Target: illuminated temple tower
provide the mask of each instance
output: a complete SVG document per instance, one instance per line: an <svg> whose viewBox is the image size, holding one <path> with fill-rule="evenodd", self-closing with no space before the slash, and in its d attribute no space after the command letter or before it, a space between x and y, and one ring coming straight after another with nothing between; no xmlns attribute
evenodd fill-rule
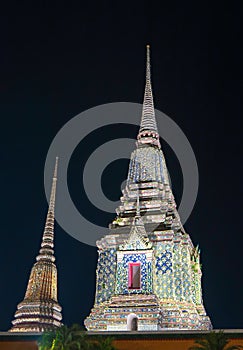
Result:
<svg viewBox="0 0 243 350"><path fill-rule="evenodd" d="M9 330L12 332L23 332L27 331L32 332L40 332L58 327L62 325L61 322L62 317L61 312L61 307L58 303L57 298L57 269L55 264L54 249L54 219L57 171L58 159L56 159L54 174L52 184L50 200L41 246L39 254L36 258L36 262L32 268L27 288L24 299L17 307L15 318L12 322L14 326Z"/></svg>
<svg viewBox="0 0 243 350"><path fill-rule="evenodd" d="M98 256L95 304L90 314L85 321L86 328L91 331L162 330L206 330L212 328L210 320L205 311L202 298L201 281L200 250L194 247L189 235L185 231L180 221L175 202L168 179L168 173L163 153L161 149L155 116L151 84L149 47L147 48L146 82L140 129L137 138L137 148L132 152L129 168L127 182L121 198L121 205L116 209L117 217L110 225L110 233L97 242Z"/></svg>

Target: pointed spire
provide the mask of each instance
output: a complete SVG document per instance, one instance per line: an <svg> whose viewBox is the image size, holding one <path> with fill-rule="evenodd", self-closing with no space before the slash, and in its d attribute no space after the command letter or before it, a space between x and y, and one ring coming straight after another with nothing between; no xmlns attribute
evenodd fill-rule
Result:
<svg viewBox="0 0 243 350"><path fill-rule="evenodd" d="M137 193L137 198L136 213L136 217L140 217L141 215L140 214L140 210L139 195L139 190Z"/></svg>
<svg viewBox="0 0 243 350"><path fill-rule="evenodd" d="M142 117L140 129L140 132L146 130L154 131L158 132L157 126L155 118L154 105L152 89L151 81L150 62L150 47L151 46L147 45L147 53L146 74L146 80L144 96L143 105Z"/></svg>
<svg viewBox="0 0 243 350"><path fill-rule="evenodd" d="M143 105L141 122L138 136L138 140L142 143L148 143L156 145L160 147L159 141L159 137L155 115L152 88L151 80L150 59L150 47L151 46L147 45L147 51L146 74L146 81L145 88ZM146 141L141 139L146 138Z"/></svg>
<svg viewBox="0 0 243 350"><path fill-rule="evenodd" d="M58 303L57 296L57 269L54 263L55 260L53 246L54 248L54 217L58 161L57 157L54 172L52 183L49 207L48 211L40 250L39 254L36 258L37 261L32 268L29 279L24 299L17 307L14 320L12 321L13 327L9 330L12 332L24 332L28 331L33 332L38 332L49 331L56 327L60 327L62 318L61 312L62 308Z"/></svg>
<svg viewBox="0 0 243 350"><path fill-rule="evenodd" d="M139 194L139 190L137 191L136 206L136 216L135 216L131 225L130 233L128 239L118 248L121 250L133 250L150 249L152 246L150 242L146 233L146 231L143 220L140 214Z"/></svg>
<svg viewBox="0 0 243 350"><path fill-rule="evenodd" d="M151 243L146 233L145 227L143 221L143 220L140 215L140 212L137 212L137 214L134 219L132 223L130 233L127 240L121 245L119 246L119 250L138 250L151 249L152 247Z"/></svg>
<svg viewBox="0 0 243 350"><path fill-rule="evenodd" d="M54 214L55 206L56 189L57 176L58 164L58 157L56 157L56 159L54 171L52 185L50 198L49 207L49 211L52 211Z"/></svg>
<svg viewBox="0 0 243 350"><path fill-rule="evenodd" d="M36 258L37 261L42 260L49 260L53 262L55 261L53 246L54 248L54 223L55 205L56 189L57 177L58 161L58 157L56 157L56 159L53 177L51 191L49 206L43 235L42 239L41 248L39 252L39 254Z"/></svg>
<svg viewBox="0 0 243 350"><path fill-rule="evenodd" d="M150 60L150 47L151 46L147 45L147 52L146 73L146 80L144 97L142 115L141 123L140 128L140 132L147 130L152 131L158 132L157 126L155 118L155 114L154 107L153 98L151 81Z"/></svg>

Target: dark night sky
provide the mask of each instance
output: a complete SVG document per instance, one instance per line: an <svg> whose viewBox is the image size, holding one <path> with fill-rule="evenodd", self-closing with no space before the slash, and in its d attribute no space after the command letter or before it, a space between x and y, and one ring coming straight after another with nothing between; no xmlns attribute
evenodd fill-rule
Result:
<svg viewBox="0 0 243 350"><path fill-rule="evenodd" d="M124 101L141 103L143 98L145 45L150 42L152 50L153 87L156 107L174 119L187 136L195 152L199 167L200 187L196 206L185 226L194 243L199 243L202 251L204 302L215 328L243 328L243 315L242 203L242 123L240 97L240 74L241 60L240 37L242 13L239 1L223 2L172 2L125 1L119 2L106 0L86 3L51 1L34 2L34 6L25 1L10 3L1 9L0 30L0 96L1 134L0 144L1 168L0 174L1 194L1 247L0 330L8 330L17 305L23 298L30 270L38 251L47 208L43 183L43 172L46 154L53 138L61 127L73 117L88 108L109 102ZM92 307L95 289L96 249L76 241L56 225L56 254L59 277L59 301L63 308L64 323L81 323ZM102 213L89 204L83 192L79 171L92 151L105 140L117 137L136 136L137 129L115 128L106 128L86 138L77 148L70 162L69 181L70 190L77 205L86 217L105 226L112 220L113 216ZM106 170L103 177L104 192L111 198L117 200L120 195L120 183L125 179L128 163L124 160L110 165ZM174 154L165 143L164 148L177 202L181 196L182 182L180 168Z"/></svg>

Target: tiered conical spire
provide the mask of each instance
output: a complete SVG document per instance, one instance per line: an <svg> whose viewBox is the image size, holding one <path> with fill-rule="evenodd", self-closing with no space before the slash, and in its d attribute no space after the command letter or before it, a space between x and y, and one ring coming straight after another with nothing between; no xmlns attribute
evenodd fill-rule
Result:
<svg viewBox="0 0 243 350"><path fill-rule="evenodd" d="M153 131L158 132L157 127L155 116L152 88L151 80L150 61L150 47L151 46L147 45L147 49L146 76L146 81L144 97L142 115L140 128L140 132L145 131Z"/></svg>
<svg viewBox="0 0 243 350"><path fill-rule="evenodd" d="M164 156L160 146L153 101L150 72L150 57L149 46L147 46L146 80L141 122L136 149L132 151L126 185L121 198L121 204L116 210L117 216L110 225L110 234L100 239L97 243L99 250L95 305L85 323L88 330L97 331L123 331L130 330L129 319L135 315L137 319L138 331L171 330L206 330L211 329L211 322L205 311L202 298L200 261L199 252L195 251L192 241L182 226L168 178L168 172Z"/></svg>
<svg viewBox="0 0 243 350"><path fill-rule="evenodd" d="M151 79L150 56L150 47L148 44L146 48L147 49L146 56L147 59L146 64L146 79L144 97L143 104L141 121L139 130L138 139L142 143L150 143L156 145L160 147L159 141L159 137L156 120L155 115L152 88Z"/></svg>
<svg viewBox="0 0 243 350"><path fill-rule="evenodd" d="M55 259L54 254L54 224L55 202L57 176L58 158L56 158L55 166L52 184L50 201L41 246L39 254L36 258L37 261L32 268L27 288L24 299L17 307L15 318L12 322L13 326L9 331L16 332L23 332L27 331L40 332L53 329L53 328L61 326L61 321L62 317L61 312L61 307L58 303L57 298L57 270L54 263Z"/></svg>
<svg viewBox="0 0 243 350"><path fill-rule="evenodd" d="M37 261L44 260L49 260L53 262L55 261L53 246L54 248L54 224L55 218L54 220L55 210L55 202L56 192L57 174L58 162L58 158L57 156L54 171L51 192L49 206L43 235L42 239L41 248L39 252L39 254L36 258Z"/></svg>

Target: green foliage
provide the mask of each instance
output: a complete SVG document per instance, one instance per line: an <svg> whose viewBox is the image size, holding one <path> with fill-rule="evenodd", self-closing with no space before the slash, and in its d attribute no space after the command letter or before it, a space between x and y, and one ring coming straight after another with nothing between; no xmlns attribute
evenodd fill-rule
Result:
<svg viewBox="0 0 243 350"><path fill-rule="evenodd" d="M88 337L87 332L82 330L80 326L75 324L70 327L63 326L51 332L47 332L43 333L41 340L39 342L39 350L116 350L112 344L112 339L108 337Z"/></svg>
<svg viewBox="0 0 243 350"><path fill-rule="evenodd" d="M191 265L193 271L197 273L199 271L198 267L198 263L193 262Z"/></svg>
<svg viewBox="0 0 243 350"><path fill-rule="evenodd" d="M52 332L47 332L43 333L42 337L39 344L39 350L83 350L88 349L87 344L87 337L85 333L81 329L79 325L74 324L73 326L69 327L65 326L65 325L59 328Z"/></svg>
<svg viewBox="0 0 243 350"><path fill-rule="evenodd" d="M243 348L243 347L239 345L227 346L230 341L224 333L223 331L219 331L219 332L212 331L206 335L201 339L195 340L195 346L190 347L189 350L239 350Z"/></svg>
<svg viewBox="0 0 243 350"><path fill-rule="evenodd" d="M122 218L118 217L112 222L118 224L122 222Z"/></svg>
<svg viewBox="0 0 243 350"><path fill-rule="evenodd" d="M96 337L96 339L94 343L94 350L116 350L114 346L112 345L112 341L113 339L109 337L105 337L101 336L103 337Z"/></svg>
<svg viewBox="0 0 243 350"><path fill-rule="evenodd" d="M41 338L41 339L38 344L39 346L39 350L47 350L51 349L53 343L56 335L54 331L52 332L44 332Z"/></svg>

